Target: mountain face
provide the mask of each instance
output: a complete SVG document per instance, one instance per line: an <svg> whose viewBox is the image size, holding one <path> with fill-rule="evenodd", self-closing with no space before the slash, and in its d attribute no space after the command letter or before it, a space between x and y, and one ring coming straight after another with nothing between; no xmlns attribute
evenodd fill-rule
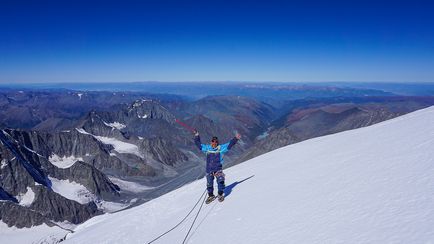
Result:
<svg viewBox="0 0 434 244"><path fill-rule="evenodd" d="M145 160L152 160L165 165L173 166L188 160L188 156L182 151L186 148L185 137L192 137L176 124L174 115L158 102L151 100L138 100L129 105L119 105L111 111L93 112L89 113L78 125L82 133L87 133L97 138L104 140L116 140L120 143L129 143L133 145L131 149L133 153L140 159ZM136 150L133 149L136 145Z"/></svg>
<svg viewBox="0 0 434 244"><path fill-rule="evenodd" d="M69 223L78 224L97 214L101 213L94 202L90 202L86 204L81 204L65 197L53 190L53 183L52 179L61 180L66 178L73 179L77 182L88 185L90 180L87 175L92 174L96 176L101 175L95 168L83 168L81 170L85 177L74 177L71 173L72 169L61 169L56 167L49 162L47 158L35 152L17 140L19 136L30 137L26 132L13 135L15 131L11 130L0 130L0 158L1 162L0 181L2 191L1 200L6 201L1 203L0 208L0 213L1 220L10 226L14 225L20 227L30 227L35 224L46 223L52 225L56 222L68 221ZM117 196L116 186L105 178L99 179L100 181L95 177L93 183L102 189L107 190L107 194Z"/></svg>
<svg viewBox="0 0 434 244"><path fill-rule="evenodd" d="M139 99L130 104L119 104L106 111L91 111L74 124L74 128L57 132L31 131L12 129L4 129L1 134L2 144L2 162L1 179L2 199L6 201L3 205L2 218L7 224L22 227L23 219L33 218L26 226L34 224L51 224L65 221L76 224L103 212L114 211L107 206L115 205L119 208L129 206L138 197L145 198L163 193L185 182L198 178L198 173L186 175L182 172L199 172L203 174L203 157L193 146L191 133L175 121L177 115L157 101L148 99ZM270 121L271 107L252 100L233 97L204 99L188 108L186 122L196 127L203 133L204 143L208 136L215 133L229 140L234 135L234 131L246 132L246 142L254 136L253 128L266 128ZM18 204L17 211L23 210L20 218L13 220L11 211L6 211L10 204ZM176 178L184 180L166 186L165 183ZM21 204L21 196L27 196L29 203ZM242 143L233 154L241 153L244 149ZM238 110L229 105L235 102L240 104ZM212 113L198 114L213 109ZM68 188L75 189L73 193L68 192ZM154 190L138 190L147 187ZM165 185L161 190L158 185ZM216 118L215 122L208 117Z"/></svg>
<svg viewBox="0 0 434 244"><path fill-rule="evenodd" d="M213 136L218 136L223 143L230 140L237 131L243 135L243 143L234 148L232 155L238 155L246 150L256 137L269 126L275 115L272 106L247 98L227 96L220 96L201 99L195 102L183 103L168 103L163 106L160 102L152 100L139 100L127 105L120 105L113 107L111 111L92 111L76 126L93 135L112 138L123 141L130 140L137 144L143 153L155 160L166 165L174 166L176 162L182 162L188 160L188 152L194 152L197 156L201 156L195 148L191 140L192 133L175 121L179 118L191 127L197 129L200 133L204 144ZM229 155L228 160L232 160Z"/></svg>
<svg viewBox="0 0 434 244"><path fill-rule="evenodd" d="M200 203L181 225L159 239L154 243L178 243L185 239L187 243L371 243L429 243L434 237L434 199L432 195L434 160L434 106L371 126L305 141L276 150L226 170L227 182L225 202L215 202L199 207ZM203 202L205 179L201 179L137 207L124 211L97 217L76 228L74 233L68 235L64 243L147 243L164 233L181 221L193 207L197 199ZM187 228L197 219L187 237Z"/></svg>
<svg viewBox="0 0 434 244"><path fill-rule="evenodd" d="M290 100L317 97L354 97L377 96L389 96L394 94L380 89L375 90L370 87L357 88L357 89L351 87L350 83L345 82L342 84L308 83L282 82L240 82L230 81L224 82L220 81L212 82L206 82L148 82L118 83L106 83L48 84L41 84L38 88L53 89L62 89L104 91L110 91L123 90L164 94L173 94L198 99L208 96L238 96L247 97L266 102L274 106L284 100ZM32 84L26 84L25 87L32 87Z"/></svg>
<svg viewBox="0 0 434 244"><path fill-rule="evenodd" d="M326 104L331 101L328 101L310 104L308 107L297 107L281 118L262 135L257 138L253 145L234 163L238 163L255 157L267 152L295 143L312 138L363 127L378 123L407 113L428 106L427 104L434 104L434 99L416 98L389 98L386 100L383 98L371 99L370 100L362 99L356 99L357 103L348 103Z"/></svg>
<svg viewBox="0 0 434 244"><path fill-rule="evenodd" d="M170 102L181 101L184 99L174 95L164 94L158 95L141 92L105 92L58 90L33 90L25 89L21 90L13 89L0 89L0 122L11 128L30 129L41 131L59 131L69 129L83 116L91 110L108 110L114 105L125 103L130 103L138 99L152 99Z"/></svg>
<svg viewBox="0 0 434 244"><path fill-rule="evenodd" d="M217 135L223 143L230 140L234 135L237 132L243 135L243 142L247 148L256 137L269 127L271 122L276 117L275 108L267 104L250 98L237 96L211 96L189 103L185 103L181 106L176 108L177 111L180 111L178 116L182 118L191 126L198 129L203 138L211 138Z"/></svg>
<svg viewBox="0 0 434 244"><path fill-rule="evenodd" d="M90 133L103 136L110 136L114 133L123 133L124 137L128 137L128 135L132 135L150 138L160 136L167 138L169 134L173 133L176 126L175 121L175 116L170 112L159 102L152 100L137 100L131 104L119 105L115 106L109 111L104 111L92 112L77 125ZM119 134L115 136L120 136Z"/></svg>

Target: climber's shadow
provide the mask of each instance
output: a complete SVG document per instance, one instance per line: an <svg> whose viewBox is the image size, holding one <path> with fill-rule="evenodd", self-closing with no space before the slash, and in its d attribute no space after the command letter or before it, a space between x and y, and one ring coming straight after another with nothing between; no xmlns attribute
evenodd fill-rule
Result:
<svg viewBox="0 0 434 244"><path fill-rule="evenodd" d="M233 188L239 184L255 176L253 175L251 176L246 178L240 181L237 181L225 187L224 193L225 197L228 197L232 192Z"/></svg>

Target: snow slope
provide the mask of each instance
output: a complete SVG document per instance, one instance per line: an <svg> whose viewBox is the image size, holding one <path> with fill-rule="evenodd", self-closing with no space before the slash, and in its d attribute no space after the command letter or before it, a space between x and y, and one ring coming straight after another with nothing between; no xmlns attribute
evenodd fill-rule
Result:
<svg viewBox="0 0 434 244"><path fill-rule="evenodd" d="M128 203L120 203L105 201L100 199L95 195L89 191L86 187L76 182L68 180L62 180L48 176L52 184L52 190L57 193L68 199L75 201L81 204L86 204L90 202L93 202L97 205L98 209L102 210L105 212L113 212L118 211L127 207L128 207Z"/></svg>
<svg viewBox="0 0 434 244"><path fill-rule="evenodd" d="M76 182L68 180L61 180L53 177L49 177L50 180L52 184L52 190L57 193L68 199L73 200L80 203L81 204L85 204L95 200L96 196L89 191L86 187Z"/></svg>
<svg viewBox="0 0 434 244"><path fill-rule="evenodd" d="M223 203L215 202L204 206L186 243L403 243L434 243L434 106L398 118L368 127L309 140L273 151L226 170L227 198ZM69 234L65 243L146 243L175 225L187 214L204 190L206 181L202 179L137 207L116 213L96 217L78 226L73 234ZM193 220L196 210L181 226L153 243L181 243Z"/></svg>
<svg viewBox="0 0 434 244"><path fill-rule="evenodd" d="M54 154L49 157L49 160L51 163L59 168L68 168L72 166L76 161L83 161L83 158L79 157L77 158L73 156L69 156L69 157L66 156L60 157L56 154Z"/></svg>
<svg viewBox="0 0 434 244"><path fill-rule="evenodd" d="M113 146L115 151L119 153L133 154L139 157L143 158L143 156L139 149L137 145L121 141L115 138L111 138L107 137L99 136L94 135L87 132L82 128L76 128L76 130L80 133L93 136L95 138L105 144L111 145Z"/></svg>
<svg viewBox="0 0 434 244"><path fill-rule="evenodd" d="M24 228L20 229L15 227L8 227L4 222L0 220L0 243L5 244L53 244L58 243L58 240L62 239L66 235L67 231L60 228L56 226L50 227L44 224L30 228Z"/></svg>
<svg viewBox="0 0 434 244"><path fill-rule="evenodd" d="M22 194L19 195L15 197L18 201L20 205L28 207L29 206L32 204L35 198L35 194L31 188L29 187L27 187L27 189L26 193Z"/></svg>

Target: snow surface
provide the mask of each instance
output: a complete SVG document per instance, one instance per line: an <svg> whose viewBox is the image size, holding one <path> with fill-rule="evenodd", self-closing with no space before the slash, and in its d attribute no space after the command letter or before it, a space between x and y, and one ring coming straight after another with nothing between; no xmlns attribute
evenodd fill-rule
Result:
<svg viewBox="0 0 434 244"><path fill-rule="evenodd" d="M96 138L102 142L102 143L112 145L114 148L114 150L120 153L134 154L140 157L144 157L143 156L140 152L138 147L136 145L129 143L121 141L115 138L112 138L100 136L93 136Z"/></svg>
<svg viewBox="0 0 434 244"><path fill-rule="evenodd" d="M217 201L204 206L186 243L394 243L434 243L434 237L434 149L434 106L401 117L368 127L309 140L273 151L226 170L226 199L222 204ZM69 234L65 243L147 243L175 225L187 214L204 190L206 182L202 179L134 208L119 212L95 217L77 227L74 234ZM184 223L154 243L182 243L197 210L195 210Z"/></svg>
<svg viewBox="0 0 434 244"><path fill-rule="evenodd" d="M44 157L35 151L31 149L24 145L24 148L29 151L41 157Z"/></svg>
<svg viewBox="0 0 434 244"><path fill-rule="evenodd" d="M18 199L19 205L26 206L30 206L33 202L35 198L35 194L31 188L29 187L27 187L27 189L26 193L16 196L17 201Z"/></svg>
<svg viewBox="0 0 434 244"><path fill-rule="evenodd" d="M88 203L92 201L96 198L94 194L89 191L86 187L76 182L68 180L62 180L52 177L49 176L49 178L52 183L52 190L57 193L68 199L73 200L82 204L84 204Z"/></svg>
<svg viewBox="0 0 434 244"><path fill-rule="evenodd" d="M89 135L93 135L87 132L82 128L76 128L76 129L79 133Z"/></svg>
<svg viewBox="0 0 434 244"><path fill-rule="evenodd" d="M2 169L7 166L8 163L6 159L3 159L1 162L0 170L1 169Z"/></svg>
<svg viewBox="0 0 434 244"><path fill-rule="evenodd" d="M122 191L126 191L136 193L138 193L153 189L155 188L142 185L138 183L122 180L118 178L113 177L109 177L110 181L119 186Z"/></svg>
<svg viewBox="0 0 434 244"><path fill-rule="evenodd" d="M79 161L83 161L83 158L79 157L77 158L73 156L65 157L67 156L59 157L58 155L54 154L49 157L49 161L54 165L59 168L68 168L72 166L75 162Z"/></svg>
<svg viewBox="0 0 434 244"><path fill-rule="evenodd" d="M143 158L142 152L141 154L137 145L121 141L115 138L111 138L107 137L99 136L94 135L87 132L82 128L76 128L76 130L80 133L93 136L95 138L105 144L108 144L113 146L115 151L119 153L133 154Z"/></svg>
<svg viewBox="0 0 434 244"><path fill-rule="evenodd" d="M105 212L114 212L125 208L130 205L127 203L122 203L110 202L99 199L98 197L91 192L84 186L76 182L68 180L62 180L49 176L52 183L52 190L57 193L68 199L75 201L79 203L84 204L91 202L95 203L99 209Z"/></svg>
<svg viewBox="0 0 434 244"><path fill-rule="evenodd" d="M100 200L96 200L95 203L99 209L105 212L107 212L109 213L118 211L124 209L129 206L129 203L121 203L105 201Z"/></svg>
<svg viewBox="0 0 434 244"><path fill-rule="evenodd" d="M56 243L65 236L68 231L62 229L56 226L50 227L45 224L40 225L29 228L24 228L20 229L15 227L8 227L4 222L0 220L0 243L21 244L37 243L52 244Z"/></svg>
<svg viewBox="0 0 434 244"><path fill-rule="evenodd" d="M65 220L66 221L60 222L52 221L52 223L53 223L64 229L70 230L74 229L77 225Z"/></svg>
<svg viewBox="0 0 434 244"><path fill-rule="evenodd" d="M108 126L112 128L112 130L116 129L120 130L127 127L126 126L126 125L119 122L108 123L104 122L103 123L107 126Z"/></svg>

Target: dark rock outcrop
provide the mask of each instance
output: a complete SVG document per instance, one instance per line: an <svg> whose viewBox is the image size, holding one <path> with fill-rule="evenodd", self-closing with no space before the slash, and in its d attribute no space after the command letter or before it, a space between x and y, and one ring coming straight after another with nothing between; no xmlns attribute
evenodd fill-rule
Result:
<svg viewBox="0 0 434 244"><path fill-rule="evenodd" d="M14 226L20 228L31 228L29 227L40 225L45 223L49 226L53 226L53 225L50 219L37 212L26 207L21 206L9 201L3 201L5 202L0 201L0 220L7 224L9 227Z"/></svg>
<svg viewBox="0 0 434 244"><path fill-rule="evenodd" d="M34 186L33 189L35 193L35 199L29 208L37 212L51 220L58 222L67 221L71 223L76 224L83 222L88 219L96 215L101 213L94 202L90 202L87 204L81 204L75 201L67 199L53 191L47 189L41 186Z"/></svg>

